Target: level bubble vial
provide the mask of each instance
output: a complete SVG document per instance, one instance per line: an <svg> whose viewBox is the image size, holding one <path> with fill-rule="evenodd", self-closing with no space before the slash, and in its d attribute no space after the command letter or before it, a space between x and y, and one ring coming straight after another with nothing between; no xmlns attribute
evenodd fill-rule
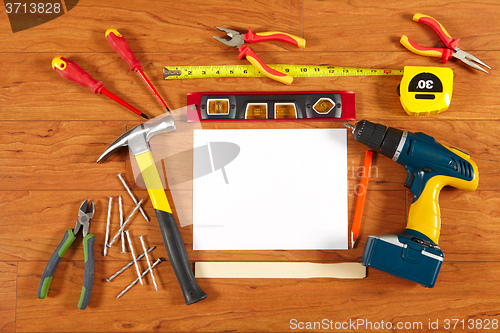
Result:
<svg viewBox="0 0 500 333"><path fill-rule="evenodd" d="M267 104L265 103L248 103L246 107L245 115L245 119L267 119Z"/></svg>
<svg viewBox="0 0 500 333"><path fill-rule="evenodd" d="M314 104L313 109L319 114L326 114L330 112L335 106L335 102L329 98L321 98Z"/></svg>
<svg viewBox="0 0 500 333"><path fill-rule="evenodd" d="M208 99L208 103L207 101L208 106L207 111L208 115L228 115L229 113L229 99Z"/></svg>
<svg viewBox="0 0 500 333"><path fill-rule="evenodd" d="M275 106L275 119L296 119L297 115L296 108L294 103L276 103Z"/></svg>

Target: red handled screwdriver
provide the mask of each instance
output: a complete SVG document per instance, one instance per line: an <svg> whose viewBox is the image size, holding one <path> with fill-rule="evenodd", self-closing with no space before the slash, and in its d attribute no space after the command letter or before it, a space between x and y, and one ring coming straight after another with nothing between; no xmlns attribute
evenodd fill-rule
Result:
<svg viewBox="0 0 500 333"><path fill-rule="evenodd" d="M53 69L66 79L77 83L88 88L95 94L99 93L104 95L124 106L130 110L146 119L149 119L149 117L134 107L124 101L106 89L102 81L98 81L93 78L79 66L74 62L63 57L57 57L52 60L52 65Z"/></svg>
<svg viewBox="0 0 500 333"><path fill-rule="evenodd" d="M130 66L132 71L138 72L143 79L166 110L170 113L170 111L168 107L152 84L146 76L142 70L140 62L136 59L124 37L115 29L108 29L105 34L107 39L114 51L116 51Z"/></svg>

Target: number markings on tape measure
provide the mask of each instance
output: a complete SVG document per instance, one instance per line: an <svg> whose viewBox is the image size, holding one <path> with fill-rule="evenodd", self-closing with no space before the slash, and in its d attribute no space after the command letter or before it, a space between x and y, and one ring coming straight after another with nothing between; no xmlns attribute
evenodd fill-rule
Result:
<svg viewBox="0 0 500 333"><path fill-rule="evenodd" d="M201 78L239 77L265 77L253 65L226 65L224 66L168 66L164 67L164 79L178 79ZM293 77L323 77L346 76L361 76L384 75L403 75L403 70L378 69L342 67L326 66L302 65L268 65L273 69L287 74Z"/></svg>

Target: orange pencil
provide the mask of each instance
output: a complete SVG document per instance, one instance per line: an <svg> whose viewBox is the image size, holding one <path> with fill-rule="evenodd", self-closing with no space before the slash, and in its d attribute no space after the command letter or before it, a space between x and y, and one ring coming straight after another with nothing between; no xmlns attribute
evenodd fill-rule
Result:
<svg viewBox="0 0 500 333"><path fill-rule="evenodd" d="M361 179L360 182L360 186L358 187L356 204L353 221L351 232L351 245L353 249L359 236L359 235L364 206L367 191L368 181L372 164L373 155L373 151L367 149L365 156Z"/></svg>

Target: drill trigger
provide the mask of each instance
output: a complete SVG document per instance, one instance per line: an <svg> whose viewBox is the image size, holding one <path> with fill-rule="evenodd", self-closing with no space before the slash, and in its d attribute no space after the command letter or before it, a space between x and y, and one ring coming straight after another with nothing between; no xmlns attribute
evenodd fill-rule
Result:
<svg viewBox="0 0 500 333"><path fill-rule="evenodd" d="M415 175L413 171L409 169L407 169L407 177L405 181L404 186L408 188L411 188L414 180L415 179Z"/></svg>

